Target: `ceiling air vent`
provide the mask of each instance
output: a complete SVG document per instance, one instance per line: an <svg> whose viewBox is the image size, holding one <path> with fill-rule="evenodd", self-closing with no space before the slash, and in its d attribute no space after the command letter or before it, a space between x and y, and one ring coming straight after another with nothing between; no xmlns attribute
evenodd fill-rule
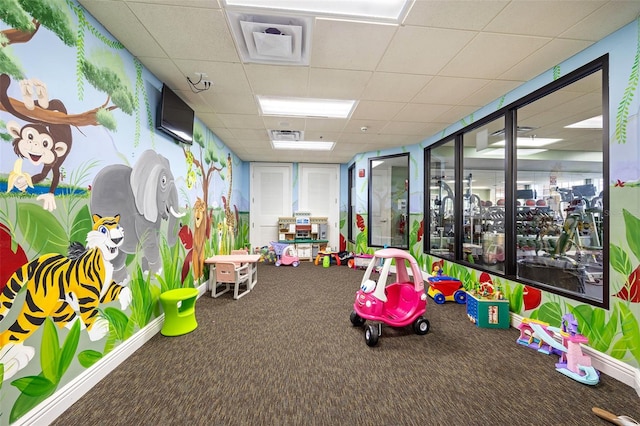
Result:
<svg viewBox="0 0 640 426"><path fill-rule="evenodd" d="M272 64L295 65L309 65L309 60L312 20L308 17L295 17L260 15L253 15L239 12L227 11L227 15L240 56L244 62L252 62Z"/></svg>
<svg viewBox="0 0 640 426"><path fill-rule="evenodd" d="M276 141L298 141L303 140L304 135L304 131L292 130L271 130L269 131L271 138L271 140Z"/></svg>

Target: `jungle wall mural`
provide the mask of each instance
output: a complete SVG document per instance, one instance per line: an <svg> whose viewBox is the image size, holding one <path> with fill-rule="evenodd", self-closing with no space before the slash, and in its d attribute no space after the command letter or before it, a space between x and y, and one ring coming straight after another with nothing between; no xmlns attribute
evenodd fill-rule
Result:
<svg viewBox="0 0 640 426"><path fill-rule="evenodd" d="M409 229L410 235L410 252L418 261L424 271L430 273L436 264L447 275L455 277L466 283L490 283L502 289L510 304L510 311L526 318L538 319L559 328L563 315L570 313L577 319L581 333L589 339L589 346L635 368L640 367L640 195L640 102L638 90L640 71L640 18L538 77L537 81L528 83L495 101L484 109L489 113L556 79L561 75L602 55L609 53L609 77L610 133L609 137L610 203L608 213L610 217L610 289L608 310L577 302L533 287L510 281L423 253L423 217L422 213L424 181L421 171L424 148L455 131L474 122L474 114L462 120L456 128L448 129L415 147L402 147L400 152L411 152L410 185L411 189ZM352 241L346 241L347 229L347 187L343 188L341 211L341 230L348 250L357 253L373 253L376 249L367 246L368 177L355 178L356 210ZM367 169L369 157L397 154L400 150L387 150L359 154L343 171L346 177L346 168L354 163L356 170ZM481 114L475 113L475 119L481 118Z"/></svg>
<svg viewBox="0 0 640 426"><path fill-rule="evenodd" d="M150 73L74 0L11 0L0 4L0 425L10 425L98 362L160 315L159 294L173 288L199 286L209 275L203 263L206 257L248 245L248 200L242 190L246 165L196 118L193 145L180 144L155 130L155 120L162 82Z"/></svg>

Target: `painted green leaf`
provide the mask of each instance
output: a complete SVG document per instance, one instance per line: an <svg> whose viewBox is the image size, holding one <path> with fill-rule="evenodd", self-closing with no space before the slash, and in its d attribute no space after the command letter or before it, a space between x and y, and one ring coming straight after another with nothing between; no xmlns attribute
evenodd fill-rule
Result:
<svg viewBox="0 0 640 426"><path fill-rule="evenodd" d="M134 334L136 329L136 325L135 321L131 318L129 318L125 327L123 338L123 340L126 340Z"/></svg>
<svg viewBox="0 0 640 426"><path fill-rule="evenodd" d="M78 356L78 360L81 365L86 368L89 368L102 358L102 354L94 350L85 350L80 352Z"/></svg>
<svg viewBox="0 0 640 426"><path fill-rule="evenodd" d="M640 238L637 236L640 235L640 220L625 209L623 209L623 215L625 224L626 232L626 237L627 243L632 251L636 258L640 260Z"/></svg>
<svg viewBox="0 0 640 426"><path fill-rule="evenodd" d="M9 423L13 423L47 398L55 392L57 385L52 383L48 384L42 375L36 376L38 381L32 385L28 383L30 379L34 377L25 377L10 383L15 386L17 386L16 382L20 381L19 385L25 389L17 398L11 410L9 418ZM35 396L31 396L30 394L39 394ZM41 387L38 391L37 387Z"/></svg>
<svg viewBox="0 0 640 426"><path fill-rule="evenodd" d="M623 336L615 342L611 349L610 354L613 358L620 360L622 360L625 358L627 351L627 343Z"/></svg>
<svg viewBox="0 0 640 426"><path fill-rule="evenodd" d="M52 253L67 255L69 242L66 233L54 215L37 204L21 203L17 206L18 210L18 225L26 240L30 243L32 248L39 254Z"/></svg>
<svg viewBox="0 0 640 426"><path fill-rule="evenodd" d="M602 344L602 348L601 352L606 352L610 347L612 342L618 331L618 327L619 309L617 304L615 304L613 310L611 313L608 321L607 321L600 337Z"/></svg>
<svg viewBox="0 0 640 426"><path fill-rule="evenodd" d="M129 319L121 310L112 307L108 307L104 310L104 314L116 331L117 335L120 340L123 340L124 333Z"/></svg>
<svg viewBox="0 0 640 426"><path fill-rule="evenodd" d="M523 285L518 284L510 291L509 298L509 302L510 310L515 313L519 314L522 310L523 298Z"/></svg>
<svg viewBox="0 0 640 426"><path fill-rule="evenodd" d="M35 397L47 394L56 388L57 384L41 376L26 376L19 379L12 381L11 384L20 390L24 394L28 396Z"/></svg>
<svg viewBox="0 0 640 426"><path fill-rule="evenodd" d="M60 354L59 364L58 371L58 377L61 378L67 370L71 363L78 347L78 343L80 338L80 322L76 321L71 328L64 341L62 347Z"/></svg>
<svg viewBox="0 0 640 426"><path fill-rule="evenodd" d="M610 263L614 270L620 273L626 277L630 275L632 271L632 266L628 254L618 246L610 243Z"/></svg>
<svg viewBox="0 0 640 426"><path fill-rule="evenodd" d="M49 381L54 383L58 383L60 379L58 372L59 361L61 352L56 328L51 319L47 317L44 322L42 340L40 351L40 362L43 376Z"/></svg>
<svg viewBox="0 0 640 426"><path fill-rule="evenodd" d="M578 323L580 333L589 339L589 346L602 352L606 352L610 346L612 335L607 335L607 324L605 324L605 311L601 309L594 309L589 305L580 305L576 307L569 307L570 312L573 314ZM617 328L617 321L614 317L613 322Z"/></svg>
<svg viewBox="0 0 640 426"><path fill-rule="evenodd" d="M621 303L619 304L620 310L620 322L622 333L626 342L628 349L637 361L640 361L640 329L637 320L626 304Z"/></svg>
<svg viewBox="0 0 640 426"><path fill-rule="evenodd" d="M547 323L552 326L559 327L561 323L562 311L559 303L555 302L548 302L541 305L538 311L538 319L542 321Z"/></svg>
<svg viewBox="0 0 640 426"><path fill-rule="evenodd" d="M71 228L71 233L69 241L76 241L81 243L84 245L86 242L87 235L91 230L93 225L88 205L84 205L74 218Z"/></svg>

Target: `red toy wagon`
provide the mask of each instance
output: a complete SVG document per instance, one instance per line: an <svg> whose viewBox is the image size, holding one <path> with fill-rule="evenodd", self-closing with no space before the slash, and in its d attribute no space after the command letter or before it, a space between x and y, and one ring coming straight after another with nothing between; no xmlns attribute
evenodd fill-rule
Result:
<svg viewBox="0 0 640 426"><path fill-rule="evenodd" d="M461 281L455 278L447 276L438 273L436 276L430 277L427 280L429 284L428 295L438 304L442 304L448 301L454 301L463 305L466 301L466 291Z"/></svg>

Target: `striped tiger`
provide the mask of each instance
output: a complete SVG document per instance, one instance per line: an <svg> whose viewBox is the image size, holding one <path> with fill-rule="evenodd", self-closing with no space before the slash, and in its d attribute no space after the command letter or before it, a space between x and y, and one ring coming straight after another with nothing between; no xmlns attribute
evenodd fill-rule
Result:
<svg viewBox="0 0 640 426"><path fill-rule="evenodd" d="M93 226L87 237L87 245L86 249L79 243L75 243L70 246L69 257L57 254L46 254L24 265L11 276L0 296L0 321L4 318L12 307L15 297L22 288L26 286L25 301L13 324L5 331L0 334L0 347L11 343L16 344L22 343L42 325L46 317L51 317L57 325L70 327L79 316L87 330L91 341L99 340L107 334L109 327L107 319L98 317L98 304L119 300L122 309L126 309L131 301L131 291L112 280L113 267L110 262L119 253L119 246L123 243L124 231L119 224L120 216L108 217L93 215Z"/></svg>

